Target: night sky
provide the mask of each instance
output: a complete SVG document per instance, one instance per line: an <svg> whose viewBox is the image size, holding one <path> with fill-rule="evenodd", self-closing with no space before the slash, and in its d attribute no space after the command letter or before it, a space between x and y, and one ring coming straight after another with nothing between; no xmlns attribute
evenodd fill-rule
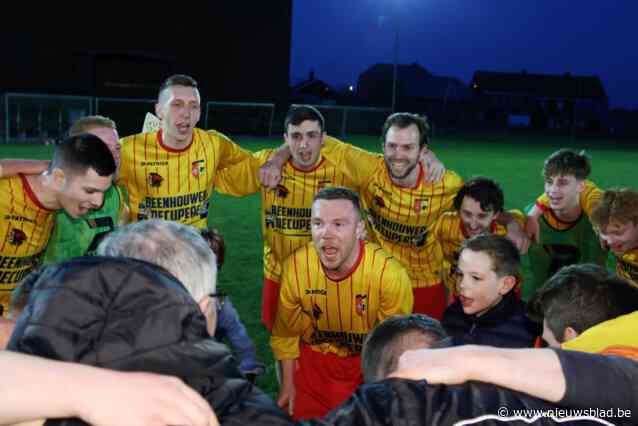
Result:
<svg viewBox="0 0 638 426"><path fill-rule="evenodd" d="M310 70L314 70L317 77L339 88L356 83L359 74L372 64L380 62L394 63L395 21L399 30L399 63L407 64L417 62L436 75L454 76L468 84L475 70L562 74L568 72L578 75L599 75L609 97L611 107L638 108L638 0L632 0L320 0L293 0L291 64L291 83L296 83L307 77Z"/></svg>

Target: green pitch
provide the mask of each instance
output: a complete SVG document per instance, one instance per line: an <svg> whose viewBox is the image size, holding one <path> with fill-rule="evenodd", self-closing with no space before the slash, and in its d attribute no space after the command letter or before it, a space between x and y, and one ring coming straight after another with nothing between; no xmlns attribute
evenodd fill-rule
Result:
<svg viewBox="0 0 638 426"><path fill-rule="evenodd" d="M593 171L591 179L603 188L615 186L630 186L638 188L634 175L638 160L638 147L609 140L593 140L541 139L517 137L476 137L460 138L435 138L432 148L449 169L456 170L465 180L478 175L485 175L500 182L505 192L507 208L522 208L533 201L543 190L543 180L540 174L544 158L557 149L564 147L586 150L592 158ZM262 270L262 249L259 219L260 200L258 196L235 198L217 194L213 196L210 222L220 230L226 241L226 263L220 273L219 286L229 293L257 346L259 356L268 366L267 374L258 380L259 387L272 394L276 394L277 388L267 334L260 322ZM0 144L0 158L50 158L52 147L5 145ZM278 145L280 141L237 138L237 143L253 151ZM379 139L370 137L352 137L345 140L363 148L374 151L380 151Z"/></svg>

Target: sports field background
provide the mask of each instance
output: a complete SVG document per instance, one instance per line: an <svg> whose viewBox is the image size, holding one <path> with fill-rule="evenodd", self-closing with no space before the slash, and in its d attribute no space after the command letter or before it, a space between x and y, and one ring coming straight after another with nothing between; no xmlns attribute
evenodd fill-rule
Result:
<svg viewBox="0 0 638 426"><path fill-rule="evenodd" d="M474 176L483 175L494 179L501 184L505 192L506 208L523 208L534 200L543 190L543 180L540 174L544 158L559 148L566 147L585 150L591 156L593 170L591 179L601 187L626 186L638 188L635 175L638 164L638 143L634 144L625 141L621 143L611 140L572 140L561 138L495 135L479 137L436 137L431 147L448 168L456 171L466 180ZM219 229L226 241L226 262L220 274L219 286L230 295L258 349L258 356L267 366L267 374L257 380L262 389L274 395L277 390L272 357L268 342L268 335L260 322L262 269L262 245L260 225L260 203L258 195L241 198L236 198L214 194L211 206L210 223ZM0 158L50 158L52 147L40 145L0 145ZM235 142L252 151L279 145L282 141L274 139L260 139L237 137ZM360 136L343 139L370 151L381 151L378 138Z"/></svg>

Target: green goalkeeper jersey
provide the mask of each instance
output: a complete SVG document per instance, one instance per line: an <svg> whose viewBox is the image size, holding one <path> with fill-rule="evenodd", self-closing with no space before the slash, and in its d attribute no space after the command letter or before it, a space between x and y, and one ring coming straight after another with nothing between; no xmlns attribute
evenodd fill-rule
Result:
<svg viewBox="0 0 638 426"><path fill-rule="evenodd" d="M553 214L549 209L538 219L541 237L540 244L532 244L529 249L527 257L530 272L530 276L524 279L521 296L524 301L528 301L537 289L543 285L545 281L563 266L580 263L594 263L605 267L607 252L600 247L599 241L586 214L582 214L576 221L569 223L561 222ZM526 210L528 213L532 206L528 206Z"/></svg>
<svg viewBox="0 0 638 426"><path fill-rule="evenodd" d="M44 255L44 263L46 264L64 261L75 257L87 255L94 255L98 245L103 238L114 229L122 213L126 208L125 200L121 191L113 184L104 194L104 200L102 208L88 213L80 218L73 218L63 210L57 211L55 226Z"/></svg>

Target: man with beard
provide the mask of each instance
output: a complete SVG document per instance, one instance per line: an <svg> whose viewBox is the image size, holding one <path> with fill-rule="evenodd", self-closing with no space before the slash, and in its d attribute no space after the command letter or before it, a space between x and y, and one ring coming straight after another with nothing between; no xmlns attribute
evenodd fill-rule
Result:
<svg viewBox="0 0 638 426"><path fill-rule="evenodd" d="M295 419L306 419L323 415L346 399L362 381L360 362L360 355L365 336L376 324L393 315L410 313L413 301L409 277L403 267L376 244L361 240L364 224L360 214L358 195L344 188L323 188L314 197L311 216L312 242L300 248L284 261L279 302L271 342L275 357L282 362L283 379L278 399L279 405L288 409Z"/></svg>
<svg viewBox="0 0 638 426"><path fill-rule="evenodd" d="M419 156L428 151L429 139L429 127L425 118L412 113L396 113L389 116L384 124L382 133L383 157L350 147L345 144L327 144L325 154L328 160L340 165L360 190L362 205L371 223L369 237L400 262L407 270L412 283L414 296L414 312L422 313L440 320L446 305L445 288L440 278L443 261L440 246L433 240L428 240L427 235L430 228L442 212L452 209L454 197L463 183L462 177L447 169L442 179L434 183L425 183L421 177L427 172L419 161Z"/></svg>

